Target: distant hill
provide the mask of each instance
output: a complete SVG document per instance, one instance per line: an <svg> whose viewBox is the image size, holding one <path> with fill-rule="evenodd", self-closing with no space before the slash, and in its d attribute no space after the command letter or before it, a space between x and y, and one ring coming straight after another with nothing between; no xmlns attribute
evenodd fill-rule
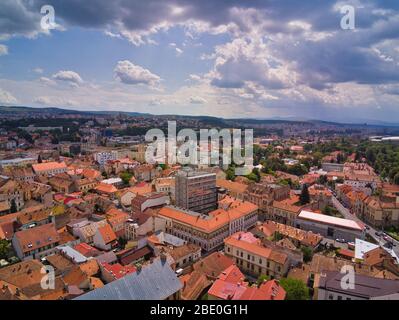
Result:
<svg viewBox="0 0 399 320"><path fill-rule="evenodd" d="M313 119L293 118L276 118L268 119L240 118L225 118L202 115L204 116L182 115L156 115L148 113L117 111L82 111L52 107L40 108L36 108L24 106L0 106L0 115L10 115L25 114L38 115L42 114L65 115L81 114L84 115L116 115L120 114L135 117L153 117L183 119L195 119L214 126L225 126L241 124L243 125L260 124L285 124L283 123L299 124L310 123L322 125L349 126L362 127L366 126L381 127L398 127L399 123L392 123L374 120L359 120L358 122L350 123L346 123Z"/></svg>

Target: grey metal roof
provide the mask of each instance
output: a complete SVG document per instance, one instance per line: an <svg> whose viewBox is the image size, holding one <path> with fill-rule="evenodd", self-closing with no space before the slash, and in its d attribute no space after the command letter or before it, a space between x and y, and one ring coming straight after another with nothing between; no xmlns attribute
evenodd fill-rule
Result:
<svg viewBox="0 0 399 320"><path fill-rule="evenodd" d="M101 288L92 291L86 294L79 296L74 300L163 300L180 290L183 286L178 278L167 262L161 261L161 259L157 259L150 265L143 267L141 271L130 274L120 279L110 283Z"/></svg>
<svg viewBox="0 0 399 320"><path fill-rule="evenodd" d="M79 252L76 250L68 246L59 246L57 248L69 257L75 262L79 264L87 261L87 258Z"/></svg>
<svg viewBox="0 0 399 320"><path fill-rule="evenodd" d="M365 298L377 297L382 296L399 293L399 280L394 280L371 277L358 274L355 274L354 285L354 289L347 289L345 290L341 288L341 280L346 274L335 271L328 271L321 275L319 287L330 291L341 292L345 294L357 296Z"/></svg>
<svg viewBox="0 0 399 320"><path fill-rule="evenodd" d="M161 232L156 233L156 235L161 242L172 245L175 247L179 247L185 245L186 243L187 242L175 236L161 231Z"/></svg>

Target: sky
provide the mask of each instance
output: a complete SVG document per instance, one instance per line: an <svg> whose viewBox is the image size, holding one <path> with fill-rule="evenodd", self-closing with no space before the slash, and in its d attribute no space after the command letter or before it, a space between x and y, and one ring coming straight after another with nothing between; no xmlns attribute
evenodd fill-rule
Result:
<svg viewBox="0 0 399 320"><path fill-rule="evenodd" d="M233 118L301 118L337 121L355 121L374 120L399 123L399 0L332 1L284 0L113 0L0 0L0 104L39 107L57 107L79 110L105 110L139 112L158 114L206 115ZM341 21L352 22L351 16L341 9L348 5L353 8L353 28L342 28ZM40 11L46 5L54 8L54 22L49 30L48 10Z"/></svg>

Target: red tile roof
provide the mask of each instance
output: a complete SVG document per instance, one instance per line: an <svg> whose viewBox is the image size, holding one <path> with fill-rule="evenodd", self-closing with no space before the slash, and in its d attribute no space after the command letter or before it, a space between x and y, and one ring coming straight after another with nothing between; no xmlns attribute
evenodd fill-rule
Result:
<svg viewBox="0 0 399 320"><path fill-rule="evenodd" d="M105 224L104 226L98 228L98 231L101 235L106 245L107 244L114 242L117 239L115 234L112 228L109 224Z"/></svg>
<svg viewBox="0 0 399 320"><path fill-rule="evenodd" d="M37 173L44 172L52 170L63 169L67 169L65 162L57 163L59 162L46 162L42 163L34 164L32 166L35 172Z"/></svg>

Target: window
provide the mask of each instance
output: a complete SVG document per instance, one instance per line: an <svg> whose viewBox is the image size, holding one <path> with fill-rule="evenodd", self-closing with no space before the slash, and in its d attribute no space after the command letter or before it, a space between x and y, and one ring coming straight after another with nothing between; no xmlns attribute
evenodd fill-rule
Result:
<svg viewBox="0 0 399 320"><path fill-rule="evenodd" d="M338 296L337 298L338 300L342 300L342 296Z"/></svg>
<svg viewBox="0 0 399 320"><path fill-rule="evenodd" d="M331 293L328 298L329 300L333 300L333 295Z"/></svg>

